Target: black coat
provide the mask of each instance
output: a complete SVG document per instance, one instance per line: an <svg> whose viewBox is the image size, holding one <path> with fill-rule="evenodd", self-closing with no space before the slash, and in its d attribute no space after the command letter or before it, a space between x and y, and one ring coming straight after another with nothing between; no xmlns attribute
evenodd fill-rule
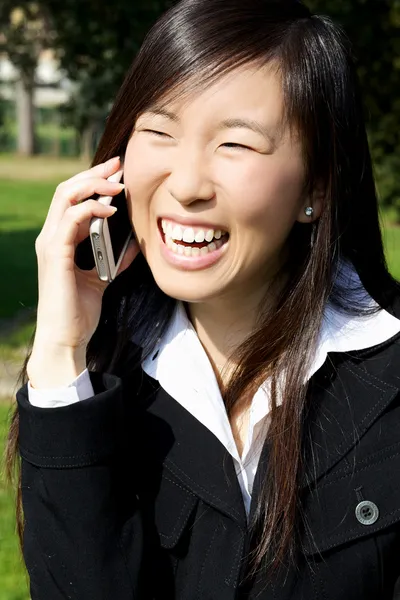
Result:
<svg viewBox="0 0 400 600"><path fill-rule="evenodd" d="M370 349L349 354L332 353L310 382L312 409L305 428L305 454L309 457L302 484L302 502L306 521L298 570L291 570L265 587L260 581L242 586L243 558L248 541L245 511L232 459L217 438L143 372L124 382L112 375L91 375L96 396L64 408L42 409L29 405L26 387L18 392L20 419L20 450L22 457L22 488L26 525L24 554L30 577L32 600L172 600L390 600L400 571L400 334L387 342ZM253 505L268 461L269 442L265 442L253 490ZM364 510L355 509L364 500Z"/></svg>

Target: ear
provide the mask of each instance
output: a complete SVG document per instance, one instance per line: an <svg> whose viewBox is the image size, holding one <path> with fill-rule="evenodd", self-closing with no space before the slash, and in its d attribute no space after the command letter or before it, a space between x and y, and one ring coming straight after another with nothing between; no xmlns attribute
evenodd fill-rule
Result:
<svg viewBox="0 0 400 600"><path fill-rule="evenodd" d="M299 213L297 219L298 222L303 223L311 223L317 220L321 215L323 210L324 202L324 191L321 187L317 187L312 195L308 195L303 199ZM313 207L313 212L312 216L307 216L304 210L308 207Z"/></svg>

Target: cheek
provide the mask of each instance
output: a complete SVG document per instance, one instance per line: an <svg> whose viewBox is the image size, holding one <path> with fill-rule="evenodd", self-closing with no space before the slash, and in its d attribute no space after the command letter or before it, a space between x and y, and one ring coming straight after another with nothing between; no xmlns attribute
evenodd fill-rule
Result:
<svg viewBox="0 0 400 600"><path fill-rule="evenodd" d="M151 199L165 176L165 168L155 160L155 153L150 151L147 144L141 143L140 138L133 136L129 142L126 150L124 164L124 182L126 186L128 201L128 206L131 220L139 239L147 236L147 229L151 220L151 212L152 206Z"/></svg>
<svg viewBox="0 0 400 600"><path fill-rule="evenodd" d="M149 188L156 183L158 177L160 177L162 172L161 165L157 165L155 158L155 153L150 151L148 144L142 143L139 137L133 136L129 142L126 149L124 165L124 182L133 197L137 191L139 194L144 190Z"/></svg>
<svg viewBox="0 0 400 600"><path fill-rule="evenodd" d="M266 226L277 233L282 230L290 230L297 217L301 201L301 193L303 184L304 172L302 164L296 159L291 160L287 158L283 159L274 155L262 157L262 160L243 164L241 169L233 170L230 180L230 188L234 190L235 204L235 213L238 222L252 229L261 228L265 231Z"/></svg>

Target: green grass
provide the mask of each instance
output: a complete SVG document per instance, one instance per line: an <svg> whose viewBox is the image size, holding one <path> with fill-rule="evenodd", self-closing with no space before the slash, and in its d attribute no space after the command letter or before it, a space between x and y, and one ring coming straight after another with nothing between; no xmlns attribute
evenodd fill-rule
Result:
<svg viewBox="0 0 400 600"><path fill-rule="evenodd" d="M35 240L44 222L53 194L58 183L87 168L89 164L79 159L62 159L48 156L22 157L7 153L0 153L0 250L2 258L0 262L0 277L2 294L0 296L0 361L12 360L20 364L24 354L20 347L26 345L32 334L35 316L34 311L37 301L37 266L34 246ZM10 332L4 329L4 323L17 316L19 317L17 326Z"/></svg>
<svg viewBox="0 0 400 600"><path fill-rule="evenodd" d="M34 307L37 301L37 273L34 243L42 225L55 188L55 184L36 182L2 180L0 184L0 255L2 259L0 263L0 279L3 291L7 287L7 293L1 293L0 310L0 319L12 317L23 309Z"/></svg>
<svg viewBox="0 0 400 600"><path fill-rule="evenodd" d="M386 251L387 258L390 270L392 274L396 279L400 280L400 227L388 227L384 229L384 239Z"/></svg>
<svg viewBox="0 0 400 600"><path fill-rule="evenodd" d="M3 477L0 480L0 600L28 600L29 596L26 572L24 568L21 556L19 551L18 542L15 529L14 500L12 492L6 485ZM1 448L4 448L6 433L8 426L8 420L10 412L10 403L0 403L0 440Z"/></svg>

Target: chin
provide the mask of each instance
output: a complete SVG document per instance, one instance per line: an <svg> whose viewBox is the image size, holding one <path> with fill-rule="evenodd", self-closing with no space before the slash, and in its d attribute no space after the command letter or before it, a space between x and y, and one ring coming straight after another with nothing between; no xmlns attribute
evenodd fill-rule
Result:
<svg viewBox="0 0 400 600"><path fill-rule="evenodd" d="M174 281L171 281L172 277L169 279L165 277L157 277L153 271L153 275L158 286L166 295L177 300L190 303L203 303L211 300L221 293L221 287L209 285L205 289L204 282L186 281L179 281L181 275L176 273L173 277Z"/></svg>

